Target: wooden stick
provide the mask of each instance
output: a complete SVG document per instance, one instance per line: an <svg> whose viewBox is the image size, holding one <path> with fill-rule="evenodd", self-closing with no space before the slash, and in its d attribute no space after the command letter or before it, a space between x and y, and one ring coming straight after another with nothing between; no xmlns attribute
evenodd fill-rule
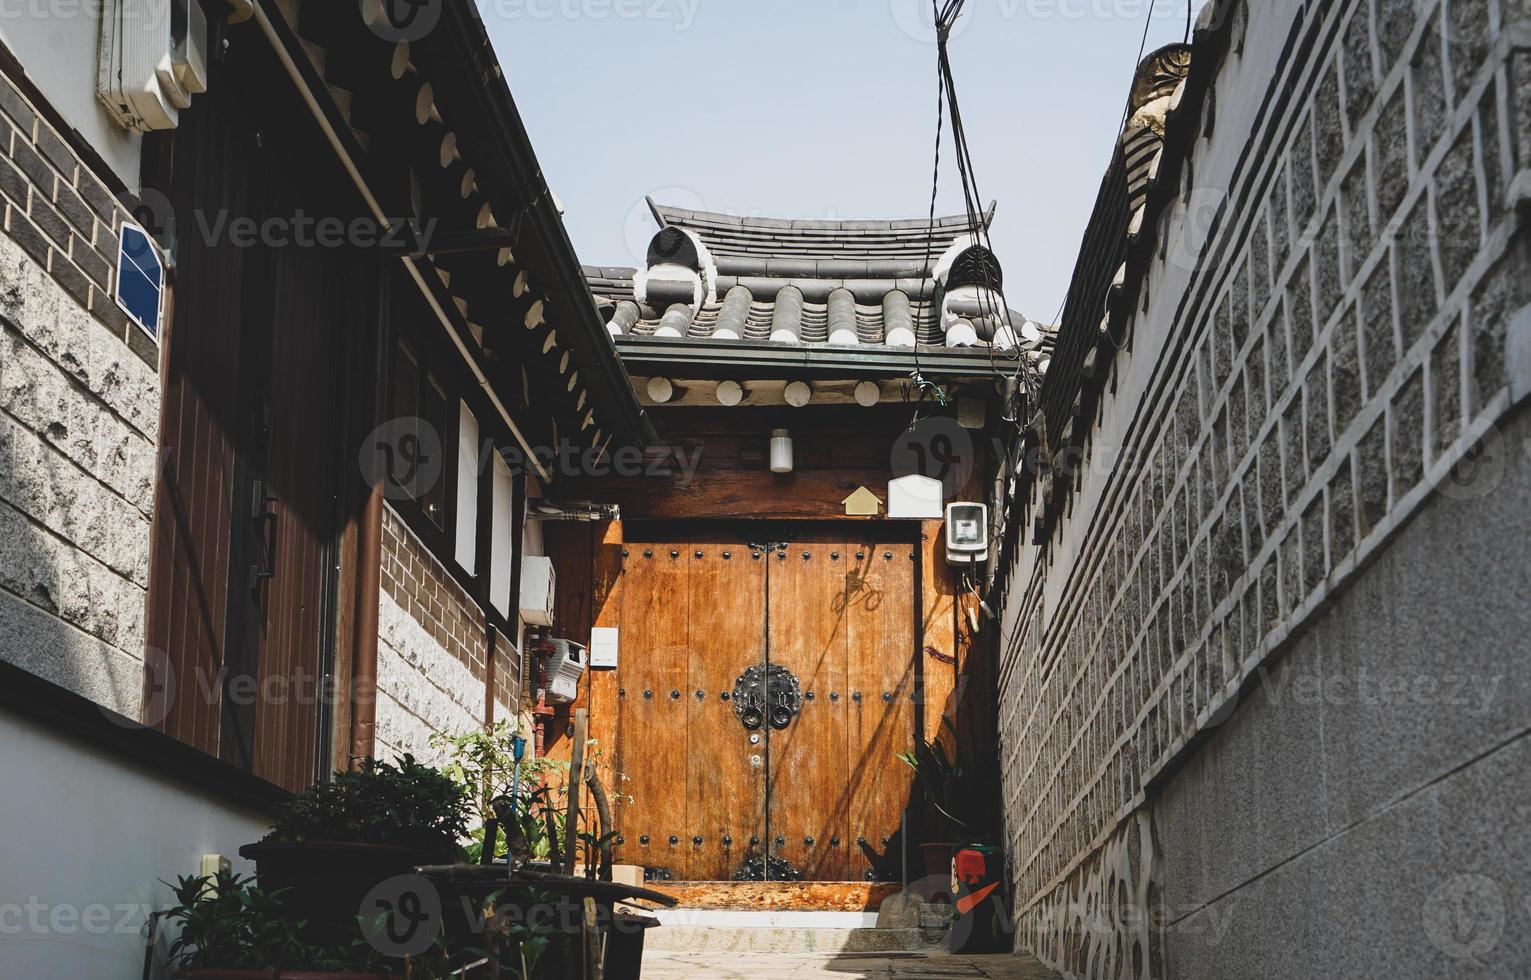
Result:
<svg viewBox="0 0 1531 980"><path fill-rule="evenodd" d="M588 713L587 708L576 708L571 763L568 782L568 800L565 830L564 874L573 876L577 849L576 845L578 826L579 800L583 769L583 753L587 737Z"/></svg>
<svg viewBox="0 0 1531 980"><path fill-rule="evenodd" d="M597 812L599 826L596 831L599 841L599 867L596 877L606 881L611 881L612 851L610 836L612 828L612 819L609 804L603 787L597 775L594 760L589 760L586 765L585 781L590 789L592 799Z"/></svg>

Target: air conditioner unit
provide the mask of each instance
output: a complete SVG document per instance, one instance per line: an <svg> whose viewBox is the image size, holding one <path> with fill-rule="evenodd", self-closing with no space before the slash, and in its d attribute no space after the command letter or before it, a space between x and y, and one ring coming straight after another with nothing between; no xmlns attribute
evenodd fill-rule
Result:
<svg viewBox="0 0 1531 980"><path fill-rule="evenodd" d="M101 6L101 38L98 67L98 97L121 126L135 132L170 129L178 124L178 111L189 106L192 95L206 91L208 29L200 0L104 0Z"/></svg>
<svg viewBox="0 0 1531 980"><path fill-rule="evenodd" d="M554 602L556 579L552 559L540 556L525 556L522 560L522 568L519 605L520 618L529 625L553 626Z"/></svg>

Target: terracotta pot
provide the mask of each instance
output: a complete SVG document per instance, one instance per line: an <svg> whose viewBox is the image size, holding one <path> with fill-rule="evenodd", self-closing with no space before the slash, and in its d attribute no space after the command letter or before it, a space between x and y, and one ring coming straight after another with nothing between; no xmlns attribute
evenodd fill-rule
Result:
<svg viewBox="0 0 1531 980"><path fill-rule="evenodd" d="M923 876L919 881L910 883L913 890L927 902L945 901L950 899L951 891L951 863L956 844L952 842L929 842L919 844L923 866Z"/></svg>

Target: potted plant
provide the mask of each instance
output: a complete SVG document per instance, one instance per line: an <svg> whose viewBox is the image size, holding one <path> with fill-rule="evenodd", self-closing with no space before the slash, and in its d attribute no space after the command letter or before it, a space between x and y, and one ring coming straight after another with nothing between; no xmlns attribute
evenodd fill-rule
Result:
<svg viewBox="0 0 1531 980"><path fill-rule="evenodd" d="M985 820L979 810L983 805L984 793L957 755L948 752L939 739L931 741L919 738L913 750L897 754L898 758L912 769L927 809L926 840L920 844L926 878L950 879L952 854L961 842L980 840ZM949 719L943 719L943 727L956 739L956 728Z"/></svg>
<svg viewBox="0 0 1531 980"><path fill-rule="evenodd" d="M391 972L381 966L379 955L360 941L333 948L310 943L304 923L287 917L279 893L255 886L249 879L222 872L215 877L182 876L172 887L177 904L162 915L181 930L169 947L172 975L192 980L386 980Z"/></svg>
<svg viewBox="0 0 1531 980"><path fill-rule="evenodd" d="M283 803L277 810L272 831L260 841L240 848L240 855L255 862L260 886L268 892L281 892L280 902L291 918L307 922L314 935L333 943L354 936L361 903L376 885L393 876L407 874L417 865L449 863L461 856L460 842L468 833L469 800L465 789L443 774L405 755L395 764L368 758L355 770L336 772L329 781L314 785Z"/></svg>
<svg viewBox="0 0 1531 980"><path fill-rule="evenodd" d="M492 818L501 824L492 859L510 859L513 864L525 863L540 870L555 870L571 843L565 826L569 761L521 755L514 745L521 736L520 726L501 721L489 727L455 735L437 733L430 738L432 747L447 753L442 772L471 795L475 809L473 830L466 848L470 861L481 861L485 826ZM633 801L620 790L627 777L605 764L598 741L588 738L584 754L617 801ZM601 837L577 830L573 840L593 853L617 834L609 828ZM505 826L496 810L513 801L515 827ZM508 852L513 841L521 848L514 856Z"/></svg>

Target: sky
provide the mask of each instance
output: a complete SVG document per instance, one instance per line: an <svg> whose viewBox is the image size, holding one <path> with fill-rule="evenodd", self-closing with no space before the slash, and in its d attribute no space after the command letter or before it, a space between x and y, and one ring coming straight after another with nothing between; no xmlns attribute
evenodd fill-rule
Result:
<svg viewBox="0 0 1531 980"><path fill-rule="evenodd" d="M753 216L830 219L924 217L929 212L936 119L936 57L929 0L476 0L581 262L588 264L640 266L655 226L643 201L647 195L664 204ZM999 201L991 238L1003 269L1008 305L1034 319L1054 323L1120 122L1146 20L1148 51L1184 38L1187 1L1199 9L1203 0L969 0L948 44L958 97L982 199ZM947 129L943 143L937 214L962 213L962 197Z"/></svg>

